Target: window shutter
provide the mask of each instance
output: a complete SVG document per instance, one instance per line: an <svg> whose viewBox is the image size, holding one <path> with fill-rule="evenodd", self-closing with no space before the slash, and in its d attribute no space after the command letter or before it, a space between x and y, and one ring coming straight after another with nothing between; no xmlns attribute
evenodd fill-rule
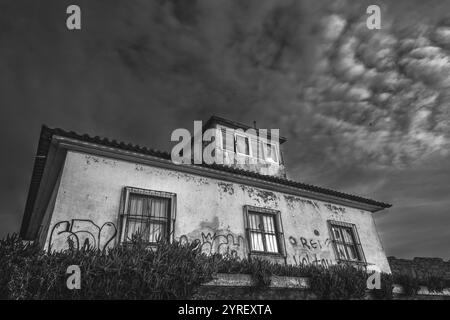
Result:
<svg viewBox="0 0 450 320"><path fill-rule="evenodd" d="M281 215L281 212L277 212L275 215L275 220L277 225L276 225L278 233L277 232L278 238L278 245L280 246L279 251L286 259L287 255L286 248L284 233Z"/></svg>
<svg viewBox="0 0 450 320"><path fill-rule="evenodd" d="M251 251L252 246L250 232L248 210L249 209L247 205L245 205L244 208L244 228L247 239L246 243L248 244L248 248L247 252L250 253Z"/></svg>
<svg viewBox="0 0 450 320"><path fill-rule="evenodd" d="M171 208L170 213L171 223L169 233L170 231L169 240L171 242L173 242L175 238L175 226L177 207L177 201L176 194L172 194L170 204Z"/></svg>
<svg viewBox="0 0 450 320"><path fill-rule="evenodd" d="M127 213L128 209L127 207L129 202L128 199L129 195L129 191L127 188L123 188L123 192L122 192L120 208L119 217L119 223L118 225L120 229L119 236L119 243L122 243L124 239L125 230Z"/></svg>
<svg viewBox="0 0 450 320"><path fill-rule="evenodd" d="M366 263L365 255L364 254L360 240L355 224L354 226L353 224L352 228L357 247L358 253L362 262Z"/></svg>
<svg viewBox="0 0 450 320"><path fill-rule="evenodd" d="M275 220L277 233L277 237L279 249L278 249L281 254L286 258L286 244L284 240L284 235L283 224L281 218L281 212L278 211L274 216Z"/></svg>

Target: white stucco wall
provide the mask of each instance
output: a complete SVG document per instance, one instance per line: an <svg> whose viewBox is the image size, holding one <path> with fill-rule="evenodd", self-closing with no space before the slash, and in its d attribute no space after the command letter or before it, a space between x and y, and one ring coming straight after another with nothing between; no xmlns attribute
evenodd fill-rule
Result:
<svg viewBox="0 0 450 320"><path fill-rule="evenodd" d="M170 170L68 151L46 241L47 249L51 239L52 249L60 249L66 245L68 237L77 237L82 245L86 238L100 248L116 244L120 236L114 232L119 229L119 208L122 191L125 186L177 193L177 207L175 227L175 238L184 241L199 240L205 251L212 252L230 250L244 257L248 251L248 245L245 239L243 205L249 205L274 209L281 211L287 254L287 262L292 264L301 263L335 263L334 252L329 240L328 219L352 223L356 225L367 262L376 265L384 271L391 272L379 239L371 213L353 208L345 207L271 191Z"/></svg>

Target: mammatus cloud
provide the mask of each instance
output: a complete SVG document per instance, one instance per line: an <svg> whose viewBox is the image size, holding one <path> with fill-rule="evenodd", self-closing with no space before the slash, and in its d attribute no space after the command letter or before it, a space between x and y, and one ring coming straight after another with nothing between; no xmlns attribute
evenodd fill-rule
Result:
<svg viewBox="0 0 450 320"><path fill-rule="evenodd" d="M450 145L450 128L448 107L449 101L447 94L450 77L450 56L443 46L450 35L446 28L423 24L417 33L414 29L408 37L402 37L397 33L395 22L387 23L387 27L375 32L366 28L364 16L352 21L342 15L332 14L323 18L324 31L320 57L317 66L316 72L302 88L302 102L310 112L314 130L306 131L305 139L314 139L318 145L327 145L327 141L332 140L331 147L323 150L323 156L338 165L342 163L367 166L375 168L403 168L416 162L425 161L430 157L447 155ZM304 135L305 129L298 126L297 136ZM432 38L441 40L442 48L436 40L432 43ZM294 111L291 123L297 122ZM303 117L302 111L298 111L298 117Z"/></svg>

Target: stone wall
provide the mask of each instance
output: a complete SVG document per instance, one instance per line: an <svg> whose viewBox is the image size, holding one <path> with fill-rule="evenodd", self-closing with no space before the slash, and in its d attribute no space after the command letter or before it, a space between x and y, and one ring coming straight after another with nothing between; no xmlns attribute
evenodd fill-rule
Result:
<svg viewBox="0 0 450 320"><path fill-rule="evenodd" d="M194 300L316 300L316 296L308 290L281 288L271 288L263 290L259 290L252 287L235 287L213 286L202 286L192 298Z"/></svg>
<svg viewBox="0 0 450 320"><path fill-rule="evenodd" d="M392 256L387 258L388 259L392 273L395 274L409 274L422 279L430 275L442 277L446 279L450 280L450 261L445 261L441 258L423 258L417 257L411 260L403 259L399 259Z"/></svg>
<svg viewBox="0 0 450 320"><path fill-rule="evenodd" d="M316 299L315 295L309 290L309 282L307 278L295 277L272 276L270 286L266 288L256 288L251 275L245 274L228 274L220 273L215 275L213 280L202 285L193 297L194 300L216 300L218 299L229 300L303 300Z"/></svg>
<svg viewBox="0 0 450 320"><path fill-rule="evenodd" d="M215 286L202 286L192 298L194 300L317 300L317 297L310 290L306 289L278 288L269 288L261 291L251 287L237 287ZM394 293L393 300L450 300L450 295L419 294L411 297L400 294ZM377 300L371 293L367 292L365 300Z"/></svg>
<svg viewBox="0 0 450 320"><path fill-rule="evenodd" d="M192 297L193 300L316 300L317 296L310 290L309 283L309 279L304 277L292 277L272 276L270 285L266 288L256 288L251 275L245 274L225 274L221 273L215 275L212 281L202 285ZM394 285L393 296L393 300L450 300L450 289L446 289L440 293L430 292L426 287L422 287L415 296L404 296L402 287L398 285ZM368 289L364 300L371 300L378 299Z"/></svg>

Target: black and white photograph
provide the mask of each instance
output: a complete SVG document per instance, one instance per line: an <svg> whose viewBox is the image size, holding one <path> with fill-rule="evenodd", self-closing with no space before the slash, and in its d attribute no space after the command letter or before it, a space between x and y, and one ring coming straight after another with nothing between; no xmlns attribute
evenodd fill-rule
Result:
<svg viewBox="0 0 450 320"><path fill-rule="evenodd" d="M332 300L450 300L450 0L433 0L0 0L0 175L0 300L146 300L150 307L156 300L172 301L152 308L187 320L248 315L256 317L279 316L285 305L291 308Z"/></svg>

